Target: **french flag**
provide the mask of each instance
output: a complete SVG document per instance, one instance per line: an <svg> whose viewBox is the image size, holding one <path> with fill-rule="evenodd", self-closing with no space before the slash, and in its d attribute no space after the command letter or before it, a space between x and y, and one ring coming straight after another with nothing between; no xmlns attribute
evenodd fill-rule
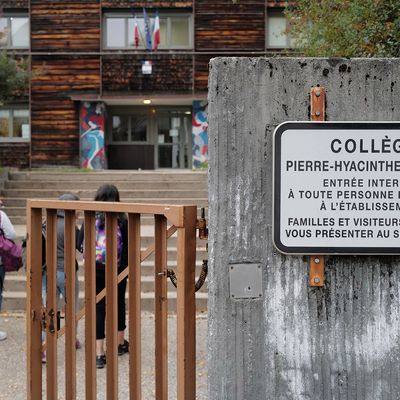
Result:
<svg viewBox="0 0 400 400"><path fill-rule="evenodd" d="M157 8L155 16L154 35L154 41L153 39L154 46L154 50L157 50L160 43L160 23L158 10Z"/></svg>
<svg viewBox="0 0 400 400"><path fill-rule="evenodd" d="M139 44L139 29L137 19L135 14L134 19L134 37L135 47L138 48Z"/></svg>

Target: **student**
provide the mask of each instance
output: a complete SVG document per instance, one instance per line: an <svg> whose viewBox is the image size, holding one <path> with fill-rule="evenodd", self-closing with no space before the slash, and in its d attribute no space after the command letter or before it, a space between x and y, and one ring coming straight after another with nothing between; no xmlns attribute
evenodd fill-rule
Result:
<svg viewBox="0 0 400 400"><path fill-rule="evenodd" d="M100 293L105 287L105 253L106 249L105 238L105 217L104 213L100 212L96 214L95 222L96 228L96 294ZM99 369L104 368L106 363L105 348L105 331L106 301L104 297L101 301L96 304L96 367ZM118 284L118 355L122 355L129 352L129 343L124 338L124 332L126 328L125 317L125 296L127 281L126 278ZM118 249L118 265L114 267L118 268L118 274L127 267L128 249L127 242L128 238L127 221L127 217L123 212L118 215L117 239ZM94 201L119 202L120 198L118 189L114 185L108 184L104 184L98 188ZM84 228L82 225L79 236L78 244L83 250L83 242Z"/></svg>
<svg viewBox="0 0 400 400"><path fill-rule="evenodd" d="M16 233L14 228L10 220L4 211L0 210L0 228L4 233L5 237L12 240L16 238ZM2 301L3 297L2 294L4 286L5 274L5 269L0 257L0 311L1 309ZM7 333L0 330L0 341L7 339ZM0 199L0 207L2 207L2 202Z"/></svg>
<svg viewBox="0 0 400 400"><path fill-rule="evenodd" d="M64 225L65 227L64 219L65 215L64 210L57 210L57 262L56 267L57 271L56 284L56 293L57 301L61 296L66 302L66 289L64 263ZM46 266L44 262L42 274L42 299L44 306L46 303L46 289L47 281ZM79 307L78 301L79 297L78 270L78 264L75 260L76 269L75 292L75 297L76 311L78 311ZM65 193L59 197L59 200L70 201L75 201L79 200L79 197L70 193ZM42 243L43 260L45 261L45 239ZM81 349L81 344L77 336L76 339L76 349ZM42 354L42 362L47 361L44 351ZM76 238L78 238L79 231L76 227ZM44 341L44 334L43 339Z"/></svg>

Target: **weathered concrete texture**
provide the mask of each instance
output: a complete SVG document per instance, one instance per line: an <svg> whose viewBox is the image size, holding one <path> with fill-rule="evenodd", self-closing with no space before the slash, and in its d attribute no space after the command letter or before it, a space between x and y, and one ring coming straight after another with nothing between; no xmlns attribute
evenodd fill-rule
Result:
<svg viewBox="0 0 400 400"><path fill-rule="evenodd" d="M327 89L327 120L400 120L400 60L364 59L312 59L218 58L211 61L209 88L209 144L210 148L209 191L210 251L209 314L209 399L282 400L302 399L323 400L338 399L357 400L400 399L400 257L330 256L326 262L326 283L324 288L311 288L308 284L308 262L305 257L280 255L273 247L271 230L272 212L272 133L278 123L293 120L309 120L309 89L319 83ZM229 263L261 262L263 269L264 298L259 300L231 300L229 294Z"/></svg>

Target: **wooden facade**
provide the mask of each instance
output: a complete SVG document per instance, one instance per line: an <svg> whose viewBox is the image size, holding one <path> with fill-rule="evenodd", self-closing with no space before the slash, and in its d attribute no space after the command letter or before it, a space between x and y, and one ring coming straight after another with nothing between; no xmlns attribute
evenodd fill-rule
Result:
<svg viewBox="0 0 400 400"><path fill-rule="evenodd" d="M30 55L32 74L30 88L31 129L30 160L20 160L17 165L44 166L57 164L79 165L79 102L70 99L90 95L99 99L103 96L138 96L142 94L163 95L203 95L207 92L208 78L208 64L210 59L219 55L243 56L262 55L266 53L266 6L283 6L286 2L259 0L203 0L181 1L166 0L152 1L114 0L12 0L0 0L0 9L20 9L30 13L31 39ZM166 50L155 53L132 50L113 51L102 48L102 25L103 13L118 10L130 12L133 7L139 10L144 6L162 11L193 12L193 50ZM152 61L153 73L147 76L140 73L143 60Z"/></svg>
<svg viewBox="0 0 400 400"><path fill-rule="evenodd" d="M141 72L143 55L139 56L133 54L127 55L107 55L102 57L102 82L103 94L134 92L139 92L145 94L156 92L158 93L167 92L171 94L182 93L191 93L193 82L193 56L184 54L161 54L146 54L146 60L152 61L153 67L152 75L143 75Z"/></svg>
<svg viewBox="0 0 400 400"><path fill-rule="evenodd" d="M30 143L0 143L0 166L11 166L19 168L25 168L29 167L29 161Z"/></svg>
<svg viewBox="0 0 400 400"><path fill-rule="evenodd" d="M231 50L254 51L265 51L265 0L249 0L245 2L240 2L233 3L232 0L197 0L195 3L195 49L198 51L223 51Z"/></svg>
<svg viewBox="0 0 400 400"><path fill-rule="evenodd" d="M32 55L31 99L31 165L50 165L54 164L79 165L79 128L78 105L70 99L71 95L78 93L98 93L100 82L100 63L98 57L61 55L57 56L44 56Z"/></svg>

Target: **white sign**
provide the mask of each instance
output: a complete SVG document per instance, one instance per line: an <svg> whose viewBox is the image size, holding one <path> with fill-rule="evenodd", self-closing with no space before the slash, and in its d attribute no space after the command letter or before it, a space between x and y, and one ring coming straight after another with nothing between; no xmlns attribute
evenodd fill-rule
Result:
<svg viewBox="0 0 400 400"><path fill-rule="evenodd" d="M152 73L152 65L151 61L143 61L142 64L142 74L147 75L153 74Z"/></svg>
<svg viewBox="0 0 400 400"><path fill-rule="evenodd" d="M312 254L334 254L338 253L353 254L365 253L370 254L400 253L400 123L378 122L287 122L277 127L274 134L274 244L283 253Z"/></svg>

